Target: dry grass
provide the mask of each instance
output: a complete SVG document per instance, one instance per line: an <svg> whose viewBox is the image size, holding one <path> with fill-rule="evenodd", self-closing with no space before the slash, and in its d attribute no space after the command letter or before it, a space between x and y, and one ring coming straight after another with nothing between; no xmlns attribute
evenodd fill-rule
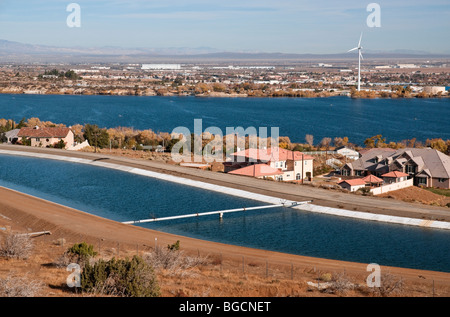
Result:
<svg viewBox="0 0 450 317"><path fill-rule="evenodd" d="M11 274L4 278L0 278L0 297L33 297L38 295L44 289L44 285L41 281L37 280L30 279L28 275L22 276L16 276Z"/></svg>
<svg viewBox="0 0 450 317"><path fill-rule="evenodd" d="M29 235L9 233L4 239L0 247L0 256L10 258L27 259L31 255L33 248L33 243Z"/></svg>

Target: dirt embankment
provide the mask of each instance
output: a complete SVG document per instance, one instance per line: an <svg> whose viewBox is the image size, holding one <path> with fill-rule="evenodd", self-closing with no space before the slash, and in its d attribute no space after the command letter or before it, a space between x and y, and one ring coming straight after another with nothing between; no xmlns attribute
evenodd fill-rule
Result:
<svg viewBox="0 0 450 317"><path fill-rule="evenodd" d="M391 198L407 202L416 202L421 203L426 205L441 206L447 206L450 202L450 197L448 197L443 195L439 195L424 189L417 187L413 186L406 188L379 195L379 197Z"/></svg>

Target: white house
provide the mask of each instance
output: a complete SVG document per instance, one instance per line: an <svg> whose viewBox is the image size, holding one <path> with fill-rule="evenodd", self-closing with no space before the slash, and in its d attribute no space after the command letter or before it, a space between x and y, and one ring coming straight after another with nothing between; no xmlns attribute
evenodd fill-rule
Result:
<svg viewBox="0 0 450 317"><path fill-rule="evenodd" d="M345 146L342 146L335 149L336 153L346 157L352 160L356 160L359 159L360 155L359 152Z"/></svg>

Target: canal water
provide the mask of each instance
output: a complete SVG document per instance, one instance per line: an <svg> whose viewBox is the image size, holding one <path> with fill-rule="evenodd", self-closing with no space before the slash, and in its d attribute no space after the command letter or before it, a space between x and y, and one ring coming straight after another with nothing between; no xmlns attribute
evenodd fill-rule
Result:
<svg viewBox="0 0 450 317"><path fill-rule="evenodd" d="M312 213L295 209L283 208L225 214L222 222L217 215L144 224L140 226L174 234L230 244L301 255L332 259L393 266L450 272L450 231L352 219ZM0 155L0 186L6 187L113 220L122 222L127 221L211 211L265 205L262 202L234 197L219 193L110 169L81 164L35 158L6 155Z"/></svg>

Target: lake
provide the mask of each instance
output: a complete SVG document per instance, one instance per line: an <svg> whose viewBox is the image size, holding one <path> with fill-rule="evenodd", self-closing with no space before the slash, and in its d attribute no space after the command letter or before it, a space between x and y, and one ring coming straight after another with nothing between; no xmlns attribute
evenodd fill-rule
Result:
<svg viewBox="0 0 450 317"><path fill-rule="evenodd" d="M278 127L280 136L289 136L292 142L305 142L306 133L313 135L315 145L324 137L348 137L351 143L362 145L365 139L381 133L387 140L396 142L414 138L422 142L432 138L450 139L450 99L353 99L346 97L313 98L226 98L135 96L84 96L62 95L22 95L0 94L0 118L13 119L18 122L23 118L37 117L44 121L50 121L70 125L87 123L109 128L123 126L142 130L151 129L156 132L172 132L175 127L184 126L194 132L194 119L203 119L203 130L214 125L225 132L227 127L267 127L270 135L270 127Z"/></svg>

